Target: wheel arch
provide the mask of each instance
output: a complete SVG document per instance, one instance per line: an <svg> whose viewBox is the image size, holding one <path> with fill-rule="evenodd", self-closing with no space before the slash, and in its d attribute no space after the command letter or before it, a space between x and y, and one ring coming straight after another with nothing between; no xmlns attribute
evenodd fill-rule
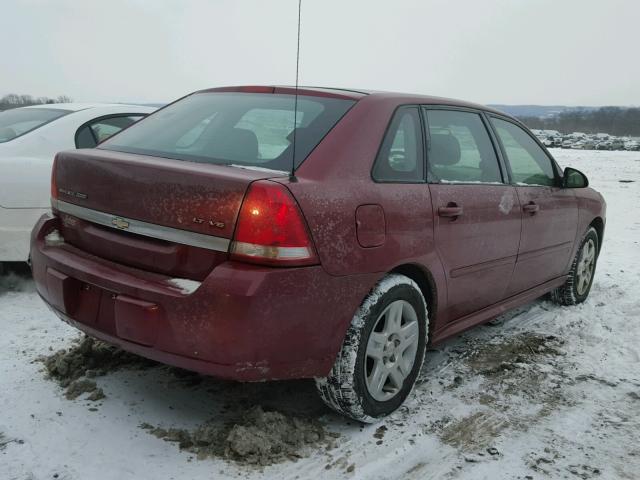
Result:
<svg viewBox="0 0 640 480"><path fill-rule="evenodd" d="M595 217L589 225L589 227L593 227L596 231L598 236L598 254L602 247L604 231L604 220L600 217Z"/></svg>
<svg viewBox="0 0 640 480"><path fill-rule="evenodd" d="M437 296L437 287L433 276L430 271L423 267L415 264L404 264L396 267L388 273L395 273L404 275L413 280L419 287L427 303L427 307L429 322L429 334L430 338L434 327L438 301Z"/></svg>

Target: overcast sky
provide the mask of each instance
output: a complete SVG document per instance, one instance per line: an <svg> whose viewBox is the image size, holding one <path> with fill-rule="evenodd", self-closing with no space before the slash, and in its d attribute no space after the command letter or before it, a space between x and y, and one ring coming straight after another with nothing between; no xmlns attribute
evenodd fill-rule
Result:
<svg viewBox="0 0 640 480"><path fill-rule="evenodd" d="M402 91L460 98L483 103L589 105L640 105L640 1L628 0L303 0L300 75L300 84ZM0 43L3 53L0 65L0 95L11 93L54 96L65 94L78 101L114 101L167 102L196 89L214 86L245 84L294 84L297 0L3 0L0 4Z"/></svg>

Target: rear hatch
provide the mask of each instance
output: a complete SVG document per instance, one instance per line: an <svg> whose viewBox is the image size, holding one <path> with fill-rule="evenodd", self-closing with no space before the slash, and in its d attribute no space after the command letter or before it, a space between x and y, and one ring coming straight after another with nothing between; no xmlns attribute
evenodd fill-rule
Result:
<svg viewBox="0 0 640 480"><path fill-rule="evenodd" d="M272 171L257 171L228 166L189 162L97 149L59 153L55 163L55 187L58 199L54 203L62 220L61 227L65 241L87 252L112 261L175 277L201 280L218 264L227 259L229 242L232 237L237 216L247 188L254 181L284 174Z"/></svg>
<svg viewBox="0 0 640 480"><path fill-rule="evenodd" d="M291 90L273 87L240 87L234 91L209 91L197 92L153 113L141 121L111 137L94 149L60 153L55 164L54 193L63 223L63 234L67 242L95 255L125 264L172 276L200 280L218 264L226 259L241 205L250 184L256 180L285 176L301 163L356 101L349 96L335 92L302 90L298 99ZM297 217L295 204L285 191L261 190L267 203L284 201L284 212ZM306 245L298 245L306 236L301 227L292 244L281 245L278 255L295 255L303 250L309 254L303 261L308 262L312 256ZM273 247L244 241L245 256L274 253ZM251 226L243 231L243 238L256 239ZM292 225L284 224L277 227L289 231ZM273 230L267 221L262 228ZM269 241L285 241L269 237Z"/></svg>

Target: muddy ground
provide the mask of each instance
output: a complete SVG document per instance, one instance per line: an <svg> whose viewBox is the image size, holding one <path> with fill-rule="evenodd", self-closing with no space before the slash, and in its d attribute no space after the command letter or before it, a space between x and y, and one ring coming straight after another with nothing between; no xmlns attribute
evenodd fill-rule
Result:
<svg viewBox="0 0 640 480"><path fill-rule="evenodd" d="M310 400L314 387L308 382L281 382L273 384L240 384L219 381L141 358L85 336L78 336L68 348L36 359L43 364L42 375L57 383L68 400L82 399L98 403L88 409L96 411L106 396L95 380L122 370L136 371L145 376L163 375L175 387L187 390L206 388L213 396L222 389L232 391L233 402L221 405L225 415L211 417L192 428L178 428L165 421L157 426L143 421L137 426L143 431L172 445L178 450L191 455L189 461L204 461L215 457L250 468L259 468L297 460L324 452L326 470L336 469L344 473L355 472L356 465L351 460L351 452L339 450L341 433L331 430L324 419L331 415L317 399ZM465 402L475 403L478 409L466 415L448 413L428 422L418 422L421 432L412 434L407 443L414 444L420 435L435 435L444 444L458 450L465 463L487 462L504 455L498 441L505 432L525 434L542 420L564 408L574 407L578 402L567 388L586 382L594 382L614 389L620 381L573 373L576 368L564 349L566 341L556 335L530 332L505 335L500 328L527 309L521 309L497 319L484 327L483 336L469 335L443 348L431 349L417 385L417 401L426 400L434 387ZM558 467L564 458L561 447L551 443L538 452L532 451L525 460L531 472L551 477L569 474L585 479L601 476L601 466L586 463ZM404 425L416 422L414 410L406 407L375 428L371 438L381 447L390 428L402 433ZM309 410L297 412L280 408L263 396L266 392L279 397L287 389L297 398L300 387ZM553 307L543 300L536 305L542 311ZM633 390L628 395L630 402L640 398ZM369 427L352 424L361 431ZM412 474L422 469L417 464ZM340 419L345 424L353 423Z"/></svg>
<svg viewBox="0 0 640 480"><path fill-rule="evenodd" d="M50 391L57 391L70 406L77 402L89 413L100 414L115 394L116 399L133 394L113 383L118 377L127 379L128 385L156 383L179 393L179 397L192 396L211 402L211 410L187 426L174 415L174 406L168 405L167 416L144 415L145 391L132 396L138 399L129 402L131 421L142 435L163 441L178 454L185 455L188 463L206 464L216 459L246 471L273 471L277 466L311 461L331 476L351 476L359 474L358 449L415 448L427 439L435 439L458 457L442 478L456 478L471 465L483 466L500 463L513 447L503 440L515 435L539 437L541 424L565 410L581 408L590 389L626 391L623 401L640 410L640 382L636 379L585 373L566 346L573 341L557 330L553 333L543 333L536 328L513 328L520 317L543 316L557 308L543 299L429 351L412 399L399 412L373 427L360 425L343 419L328 411L315 395L312 381L247 384L220 381L149 361L71 331L64 349L50 351L31 360ZM612 468L597 457L597 443L614 439L620 431L628 439L637 438L632 407L624 417L614 419L600 411L596 417L603 424L593 427L598 441L578 446L583 456L580 462L570 461L565 452L567 441L554 433L538 447L522 453L523 466L529 473L520 478L634 478L622 476L606 477ZM25 439L11 437L4 429L0 435L0 448L4 456L10 447L17 448ZM401 474L420 479L430 468L429 462L417 461ZM625 448L625 456L633 464L637 462L640 449L630 441ZM363 443L353 441L357 432Z"/></svg>

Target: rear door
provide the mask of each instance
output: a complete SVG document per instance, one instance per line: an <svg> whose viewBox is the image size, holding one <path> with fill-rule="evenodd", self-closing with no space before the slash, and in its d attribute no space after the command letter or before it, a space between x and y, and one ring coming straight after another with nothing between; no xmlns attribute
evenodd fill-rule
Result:
<svg viewBox="0 0 640 480"><path fill-rule="evenodd" d="M561 177L555 163L526 130L508 119L492 116L491 121L508 164L522 209L522 233L520 246L512 280L508 290L509 294L515 294L558 277L566 272L576 234L578 214L577 201L573 190L561 188Z"/></svg>
<svg viewBox="0 0 640 480"><path fill-rule="evenodd" d="M447 319L452 321L504 299L517 256L521 225L520 209L514 186L509 185L488 131L485 118L478 112L472 111L425 107L427 126L427 176L432 199L436 247L446 273L448 298Z"/></svg>

